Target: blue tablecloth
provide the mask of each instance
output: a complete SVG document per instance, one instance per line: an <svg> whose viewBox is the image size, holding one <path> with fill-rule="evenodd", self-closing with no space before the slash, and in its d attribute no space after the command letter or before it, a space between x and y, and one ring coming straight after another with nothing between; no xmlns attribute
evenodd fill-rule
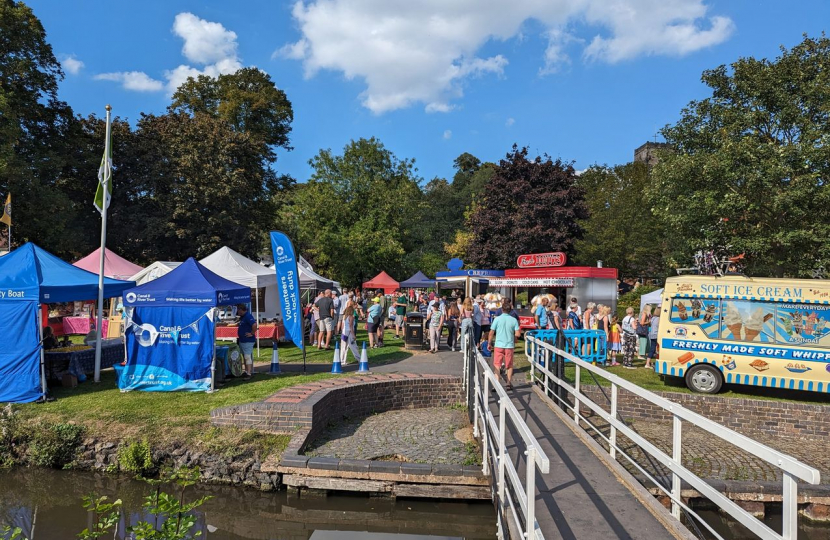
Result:
<svg viewBox="0 0 830 540"><path fill-rule="evenodd" d="M77 351L65 352L45 352L44 358L46 375L48 380L60 380L64 373L68 372L82 379L81 375L94 372L95 354L95 349L91 348ZM101 369L108 368L125 360L123 344L118 345L102 346Z"/></svg>

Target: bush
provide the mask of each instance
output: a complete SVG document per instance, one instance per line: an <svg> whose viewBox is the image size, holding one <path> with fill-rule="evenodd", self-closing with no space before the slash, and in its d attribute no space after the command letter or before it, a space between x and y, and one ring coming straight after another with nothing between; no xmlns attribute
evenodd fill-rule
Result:
<svg viewBox="0 0 830 540"><path fill-rule="evenodd" d="M82 426L65 423L60 423L49 425L41 424L35 428L28 446L27 457L30 464L41 467L61 468L73 461L77 450L81 443L84 430Z"/></svg>
<svg viewBox="0 0 830 540"><path fill-rule="evenodd" d="M153 469L154 465L150 446L146 438L140 442L134 442L119 448L117 455L119 465L122 470L140 475L143 475Z"/></svg>
<svg viewBox="0 0 830 540"><path fill-rule="evenodd" d="M652 292L659 289L661 287L642 285L636 289L624 294L619 297L617 305L617 313L620 318L624 317L626 308L633 307L635 311L635 314L639 314L641 296Z"/></svg>
<svg viewBox="0 0 830 540"><path fill-rule="evenodd" d="M0 468L4 468L9 467L15 464L17 451L19 450L24 435L19 416L13 410L10 404L0 410Z"/></svg>

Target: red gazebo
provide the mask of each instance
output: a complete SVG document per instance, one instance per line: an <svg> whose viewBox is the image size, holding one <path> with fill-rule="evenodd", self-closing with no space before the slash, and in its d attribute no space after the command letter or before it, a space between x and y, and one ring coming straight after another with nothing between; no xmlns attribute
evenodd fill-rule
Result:
<svg viewBox="0 0 830 540"><path fill-rule="evenodd" d="M370 280L363 283L363 289L383 289L386 294L392 293L399 288L399 283L390 276L384 271L383 271Z"/></svg>

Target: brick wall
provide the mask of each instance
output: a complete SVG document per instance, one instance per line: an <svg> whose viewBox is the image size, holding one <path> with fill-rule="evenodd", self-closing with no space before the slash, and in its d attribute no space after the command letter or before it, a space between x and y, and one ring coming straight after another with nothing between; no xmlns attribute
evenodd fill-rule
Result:
<svg viewBox="0 0 830 540"><path fill-rule="evenodd" d="M654 392L658 395L749 437L762 440L766 437L798 437L806 439L826 439L830 433L830 405L812 404L776 401L731 398L698 394L687 394L672 392ZM620 390L618 396L618 412L627 420L671 420L670 413L627 391ZM582 388L582 392L596 403L602 406L606 411L610 411L610 406L605 396L597 388ZM610 397L610 388L604 388L606 394Z"/></svg>
<svg viewBox="0 0 830 540"><path fill-rule="evenodd" d="M211 413L211 424L219 426L230 426L274 432L293 433L299 429L308 431L307 440L313 440L328 424L349 416L355 417L394 410L448 406L465 401L460 377L433 375L404 374L378 375L361 379L343 378L329 380L318 383L320 388L293 403L266 401L214 409Z"/></svg>

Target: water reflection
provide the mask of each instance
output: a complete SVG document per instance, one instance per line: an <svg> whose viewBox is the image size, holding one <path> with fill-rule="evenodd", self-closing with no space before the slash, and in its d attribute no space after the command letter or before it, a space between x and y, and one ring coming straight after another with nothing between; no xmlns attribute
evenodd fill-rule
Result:
<svg viewBox="0 0 830 540"><path fill-rule="evenodd" d="M299 498L285 493L263 493L231 487L193 486L186 491L188 500L205 495L214 496L198 512L198 530L202 531L200 538L215 540L260 539L265 540L349 540L356 539L381 540L451 539L455 538L492 539L495 535L495 516L492 506L486 503L459 503L371 498L363 496L322 496L314 498ZM142 510L143 498L151 492L150 486L134 480L100 474L29 469L0 472L0 522L21 527L30 540L70 538L89 525L89 516L81 505L82 496L92 493L122 499L124 510L116 538L125 539L127 527L149 517Z"/></svg>

